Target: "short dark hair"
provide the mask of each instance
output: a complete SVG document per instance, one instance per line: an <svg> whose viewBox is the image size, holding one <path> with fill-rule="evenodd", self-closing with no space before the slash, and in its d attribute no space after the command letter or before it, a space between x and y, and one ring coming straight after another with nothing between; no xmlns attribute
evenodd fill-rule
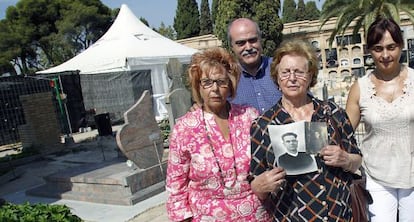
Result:
<svg viewBox="0 0 414 222"><path fill-rule="evenodd" d="M284 134L283 134L281 138L282 138L283 142L285 140L283 139L287 136L295 136L293 137L297 138L297 134L296 134L292 132L288 132Z"/></svg>
<svg viewBox="0 0 414 222"><path fill-rule="evenodd" d="M386 31L388 31L393 39L399 46L401 48L403 48L404 44L402 33L400 27L392 18L378 17L370 26L367 33L367 49L370 49L382 39Z"/></svg>

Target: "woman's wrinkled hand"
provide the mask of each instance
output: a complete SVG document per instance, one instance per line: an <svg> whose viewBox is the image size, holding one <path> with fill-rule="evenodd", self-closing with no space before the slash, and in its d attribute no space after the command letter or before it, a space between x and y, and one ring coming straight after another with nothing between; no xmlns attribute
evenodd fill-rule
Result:
<svg viewBox="0 0 414 222"><path fill-rule="evenodd" d="M268 194L268 193L277 191L282 189L286 182L285 178L286 174L285 170L283 168L277 167L273 169L265 172L255 177L253 181L251 183L251 187L253 191L261 200L265 199Z"/></svg>
<svg viewBox="0 0 414 222"><path fill-rule="evenodd" d="M351 163L351 160L348 153L340 148L339 146L335 145L327 145L321 149L320 154L326 165L330 166L339 167L344 168L342 169L347 169Z"/></svg>

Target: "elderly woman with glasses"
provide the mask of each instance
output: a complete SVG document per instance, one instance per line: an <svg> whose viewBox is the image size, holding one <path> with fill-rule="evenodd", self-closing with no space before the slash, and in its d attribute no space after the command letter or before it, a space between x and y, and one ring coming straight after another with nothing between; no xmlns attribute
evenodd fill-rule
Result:
<svg viewBox="0 0 414 222"><path fill-rule="evenodd" d="M202 105L195 110L189 112L178 120L171 134L169 151L166 187L168 193L167 208L168 218L173 221L269 221L270 218L259 199L252 191L247 178L249 172L250 156L250 136L249 131L252 121L258 116L258 112L255 108L228 103L228 99L234 98L240 74L240 68L237 62L224 48L213 48L194 54L188 69L189 79L194 101Z"/></svg>
<svg viewBox="0 0 414 222"><path fill-rule="evenodd" d="M361 161L360 151L353 136L353 128L344 110L333 102L329 101L324 102L309 94L309 89L317 83L318 62L315 51L309 43L301 40L292 40L282 42L281 46L276 50L271 67L271 76L282 92L282 98L275 105L254 121L251 130L252 141L251 146L252 157L250 178L252 189L263 202L266 208L272 215L274 221L353 221L349 188L353 177L352 173L360 167ZM269 134L270 125L284 125L296 122L325 122L328 134L328 145L320 148L318 154L312 154L316 167L308 172L292 175L278 165L275 149L281 148L273 146L272 139L278 139Z"/></svg>

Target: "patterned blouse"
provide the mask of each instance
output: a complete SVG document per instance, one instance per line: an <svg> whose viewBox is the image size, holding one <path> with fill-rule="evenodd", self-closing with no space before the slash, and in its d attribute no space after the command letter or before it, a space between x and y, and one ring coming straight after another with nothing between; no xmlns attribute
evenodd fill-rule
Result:
<svg viewBox="0 0 414 222"><path fill-rule="evenodd" d="M173 130L170 138L170 142L166 184L166 188L169 194L166 206L169 219L173 221L180 221L187 218L192 217L194 221L247 221L270 221L270 217L257 197L252 191L247 180L251 156L250 145L250 136L249 132L252 121L258 116L258 111L253 108L232 104L229 116L229 139L224 138L212 114L198 109L193 112L189 112L178 121Z"/></svg>
<svg viewBox="0 0 414 222"><path fill-rule="evenodd" d="M342 168L327 166L319 156L315 156L318 166L318 171L306 174L291 176L286 176L287 183L285 187L282 191L272 192L267 198L264 203L268 211L272 213L274 221L352 221L352 211L350 205L351 202L349 188L352 178L352 174L344 171ZM270 139L267 128L268 125L280 125L295 122L281 105L281 99L279 102L257 119L253 124L251 129L252 141L252 147L251 176L259 175L265 171L277 166ZM338 145L344 150L350 153L360 154L360 151L353 136L353 129L345 111L332 102L323 102L311 96L314 107L314 111L311 122L327 122L329 138L329 144L334 145Z"/></svg>

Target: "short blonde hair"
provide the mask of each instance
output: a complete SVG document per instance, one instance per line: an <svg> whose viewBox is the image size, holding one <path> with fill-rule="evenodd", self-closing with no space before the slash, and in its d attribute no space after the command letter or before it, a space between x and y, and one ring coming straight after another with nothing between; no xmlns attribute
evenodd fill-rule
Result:
<svg viewBox="0 0 414 222"><path fill-rule="evenodd" d="M216 48L207 49L204 51L196 53L192 56L191 62L188 69L188 78L192 93L194 102L201 104L203 102L200 93L200 80L203 73L209 74L213 69L224 69L226 72L230 81L230 93L231 98L235 98L236 94L237 87L240 76L241 70L239 65L229 52L224 49L220 47L214 47Z"/></svg>
<svg viewBox="0 0 414 222"><path fill-rule="evenodd" d="M278 85L278 77L279 79L278 70L278 66L283 56L288 55L296 55L305 57L308 61L308 71L311 76L311 82L309 87L313 87L317 84L318 66L318 60L315 49L313 47L310 43L303 40L296 39L290 40L283 41L279 47L276 50L274 54L273 59L271 66L271 76L274 82Z"/></svg>

